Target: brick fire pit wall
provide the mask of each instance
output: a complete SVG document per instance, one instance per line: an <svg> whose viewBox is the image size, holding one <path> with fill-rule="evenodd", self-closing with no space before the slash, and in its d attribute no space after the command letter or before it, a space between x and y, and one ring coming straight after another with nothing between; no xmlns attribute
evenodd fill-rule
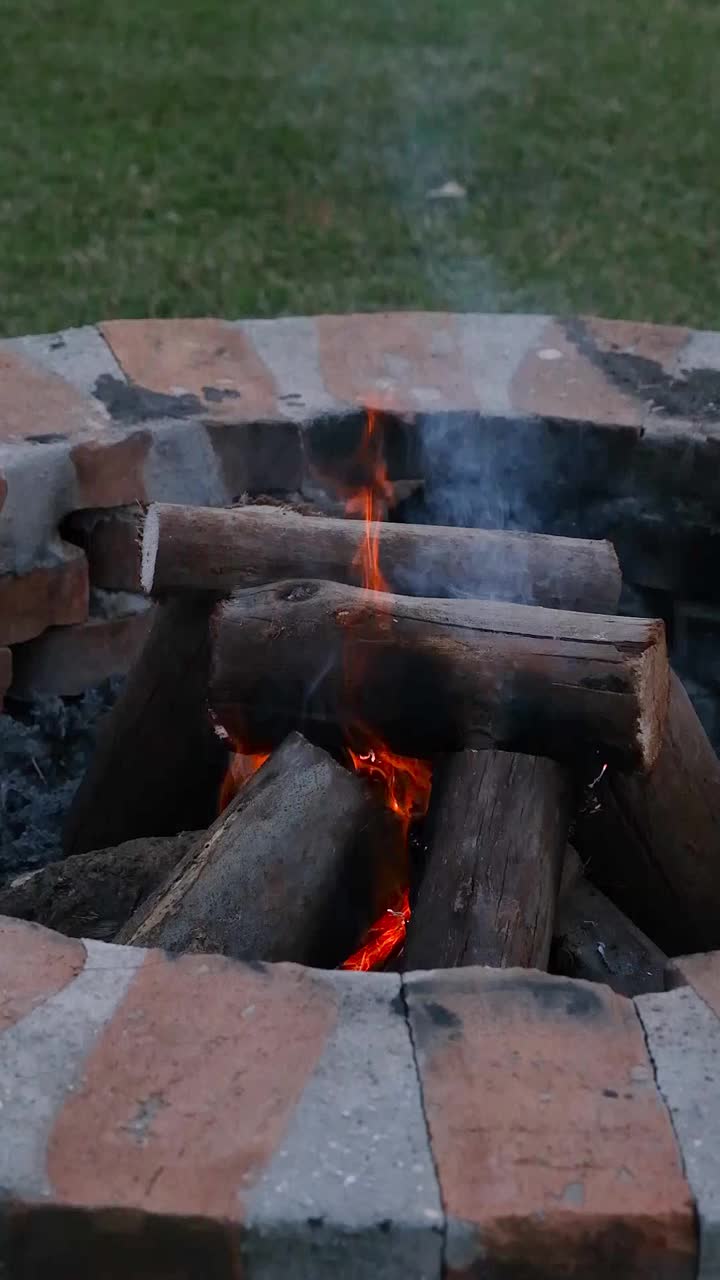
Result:
<svg viewBox="0 0 720 1280"><path fill-rule="evenodd" d="M449 1277L581 1277L585 1280L711 1280L720 1268L720 953L673 962L669 976L677 989L631 1002L605 987L524 970L465 969L403 975L327 973L289 965L245 965L210 956L165 957L163 953L67 939L34 925L0 919L0 966L5 991L0 1009L0 1267L11 1280L90 1277L123 1280L433 1280Z"/></svg>
<svg viewBox="0 0 720 1280"><path fill-rule="evenodd" d="M593 319L408 313L229 322L212 319L110 322L95 327L0 342L0 690L11 682L15 694L74 693L86 684L126 668L148 628L147 604L138 595L136 531L140 505L155 500L224 505L244 492L300 492L321 503L342 493L343 464L357 436L361 405L384 409L391 479L424 482L424 510L439 522L476 523L613 539L627 584L623 608L666 618L675 660L714 742L719 742L720 552L720 334Z"/></svg>
<svg viewBox="0 0 720 1280"><path fill-rule="evenodd" d="M35 926L3 919L0 928L0 1273L12 1280L117 1280L439 1280L444 1277L671 1280L720 1278L720 954L672 962L666 993L629 1001L602 987L531 972L472 969L398 976L316 972L288 965L254 966L69 940ZM590 319L562 321L545 317L400 314L255 321L129 321L0 343L0 694L73 693L127 667L146 633L150 612L138 592L137 526L143 503L155 500L224 505L246 492L298 493L328 506L338 500L364 405L382 409L391 478L409 493L407 515L614 539L627 583L623 608L665 617L679 668L717 744L718 718L720 335Z"/></svg>

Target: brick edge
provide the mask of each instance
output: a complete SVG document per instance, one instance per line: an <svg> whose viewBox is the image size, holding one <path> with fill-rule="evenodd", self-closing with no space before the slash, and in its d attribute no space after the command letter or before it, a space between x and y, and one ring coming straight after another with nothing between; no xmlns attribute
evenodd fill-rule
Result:
<svg viewBox="0 0 720 1280"><path fill-rule="evenodd" d="M10 1277L40 1274L40 1271L16 1271L19 1257L35 1258L31 1238L55 1239L60 1250L62 1235L52 1237L58 1223L66 1224L70 1239L83 1244L83 1248L129 1249L127 1257L135 1265L137 1258L133 1251L138 1239L163 1240L171 1256L179 1236L189 1241L189 1249L195 1236L205 1242L210 1258L219 1257L217 1276L232 1276L231 1259L243 1255L249 1278L263 1274L270 1247L282 1243L284 1250L298 1250L298 1257L336 1263L339 1245L351 1242L366 1270L357 1270L362 1279L378 1274L378 1257L396 1258L387 1274L392 1280L412 1274L427 1280L439 1280L445 1266L453 1265L455 1275L475 1274L468 1254L469 1271L463 1269L462 1260L470 1248L473 1260L475 1246L468 1245L468 1225L449 1213L440 1184L435 1183L442 1214L419 1219L417 1213L397 1216L386 1230L381 1226L387 1215L387 1195L380 1187L374 1193L376 1200L355 1223L338 1212L331 1182L327 1210L316 1219L299 1214L289 1201L286 1209L275 1193L248 1204L251 1211L245 1222L227 1220L226 1215L212 1212L194 1216L186 1210L176 1215L151 1201L145 1206L101 1201L93 1206L71 1201L55 1203L45 1195L18 1194L9 1184L2 1214L4 1229L0 1231L0 1246L5 1252ZM79 1046L73 1091L82 1080L93 1042L116 1017L117 1001L139 981L137 975L142 972L142 956L133 949L98 943L88 944L92 963L75 976L71 967L63 978L53 978L55 992L60 981L59 995L43 1002L41 994L45 948L53 949L53 974L57 973L58 955L79 945L53 932L15 922L0 921L0 926L11 926L13 962L30 966L36 989L29 1015L22 1013L14 1026L22 1029L29 1016L35 1019L35 1043L42 1043L43 1017L57 1018L58 1000L62 1001L65 1019L81 980L89 993L95 984L94 969L105 984L105 1014L94 1014L88 1042ZM437 1178L437 1153L431 1141L422 1065L418 1058L414 1031L408 1012L408 996L419 981L436 985L438 1010L442 1009L443 992L448 980L446 975L412 974L397 980L398 1035L407 1037L406 1058L414 1083L412 1093L424 1126L428 1155ZM567 1231L571 1222L573 1228L563 1247L577 1250L578 1264L586 1267L600 1229L610 1239L616 1232L638 1232L638 1219L615 1213L601 1223L596 1213L585 1213L581 1204L567 1217L560 1216L552 1230ZM320 982L321 988L335 991L342 1000L366 996L384 986L375 982L373 976L360 975L328 974L283 965L262 967L271 983L294 972L299 982ZM215 957L189 957L180 962L151 953L152 964L169 965L168 973L186 973L189 992L197 970L209 968L211 986L241 979L245 973L252 980L250 969ZM295 1137L287 1137L283 1145L314 1154L307 1142L306 1124L315 1121L315 1102L304 1092L294 1107L292 1124L300 1126ZM669 1207L651 1225L653 1239L677 1240L684 1206L678 1202ZM668 1097L666 1084L660 1079L650 1035L649 1044L656 1077L650 1082L661 1110L676 1121L673 1099ZM494 971L465 970L459 980L469 992L475 982L483 989L499 980ZM668 1276L689 1280L695 1269L691 1259L673 1255L675 1261L668 1260ZM647 1033L643 1000L660 1000L662 1013L671 1012L672 993L633 1002ZM701 1219L703 1210L702 1199L691 1176L686 1188L688 1200L696 1204ZM528 978L545 989L559 989L558 981L545 975L531 973ZM520 1216L505 1222L505 1232L525 1231L526 1221ZM270 1165L272 1186L281 1182L277 1152ZM421 1261L429 1248L438 1261L424 1271ZM687 1161L686 1140L675 1124L683 1159ZM633 1003L613 995L612 1001L632 1010ZM327 1095L328 1078L313 1086ZM720 1039L720 1022L706 1010ZM390 1005L383 1003L383 1017L390 1016ZM618 1272L636 1280L637 1271ZM154 1088L150 1079L146 1092L151 1096ZM502 980L513 983L510 970ZM126 1230L130 1243L122 1244ZM117 1275L132 1275L132 1268ZM125 958L132 961L130 975ZM0 1110L0 1133L3 1125L3 1114ZM111 969L118 977L107 976Z"/></svg>

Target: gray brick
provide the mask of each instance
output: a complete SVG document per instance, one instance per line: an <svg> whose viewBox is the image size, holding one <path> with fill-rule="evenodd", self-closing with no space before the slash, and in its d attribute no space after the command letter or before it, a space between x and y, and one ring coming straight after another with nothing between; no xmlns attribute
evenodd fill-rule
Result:
<svg viewBox="0 0 720 1280"><path fill-rule="evenodd" d="M212 506L223 505L231 496L226 488L212 445L202 424L194 421L161 420L152 424L152 445L144 469L144 480L147 500Z"/></svg>
<svg viewBox="0 0 720 1280"><path fill-rule="evenodd" d="M92 395L99 377L108 375L124 381L124 375L108 345L94 326L85 326L49 334L23 336L11 340L6 344L45 369L62 377L81 392Z"/></svg>
<svg viewBox="0 0 720 1280"><path fill-rule="evenodd" d="M482 405L485 413L512 413L511 383L515 373L529 352L539 343L543 333L551 322L550 317L541 315L496 315L466 313L457 315L455 319L464 365L471 380L478 403Z"/></svg>
<svg viewBox="0 0 720 1280"><path fill-rule="evenodd" d="M76 493L76 477L67 444L62 441L39 446L30 444L0 446L0 477L4 476L7 486L7 495L0 511L0 573L27 573L37 566L52 562L59 520L74 506Z"/></svg>
<svg viewBox="0 0 720 1280"><path fill-rule="evenodd" d="M4 1193L18 1200L50 1196L51 1190L46 1171L46 1151L48 1138L61 1103L77 1081L82 1065L99 1032L112 1016L147 952L89 941L85 943L87 958L83 970L74 980L0 1035L0 1200Z"/></svg>
<svg viewBox="0 0 720 1280"><path fill-rule="evenodd" d="M398 978L395 974L322 974L335 989L340 1005L338 1022L322 1058L295 1111L289 1132L257 1186L247 1197L247 1263L249 1280L368 1280L440 1280L444 1219L421 1104L420 1091ZM289 1045L289 1070L293 1051Z"/></svg>
<svg viewBox="0 0 720 1280"><path fill-rule="evenodd" d="M691 987L683 987L664 994L637 997L635 1004L644 1028L660 1091L670 1111L689 1183L697 1204L700 1232L700 1261L698 1280L720 1280L720 1075L720 1021Z"/></svg>
<svg viewBox="0 0 720 1280"><path fill-rule="evenodd" d="M274 378L282 414L292 421L305 422L312 418L337 411L340 406L327 391L320 370L317 332L314 319L310 317L299 317L236 322L249 339Z"/></svg>

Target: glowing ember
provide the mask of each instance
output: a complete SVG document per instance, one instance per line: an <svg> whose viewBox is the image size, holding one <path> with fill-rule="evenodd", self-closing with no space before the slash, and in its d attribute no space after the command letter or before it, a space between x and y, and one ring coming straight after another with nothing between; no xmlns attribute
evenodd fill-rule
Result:
<svg viewBox="0 0 720 1280"><path fill-rule="evenodd" d="M404 839L406 840L411 822L424 815L427 811L431 788L432 770L428 762L418 759L400 756L392 752L381 743L363 753L348 748L348 754L356 772L381 785L384 790L384 804L401 819Z"/></svg>
<svg viewBox="0 0 720 1280"><path fill-rule="evenodd" d="M348 748L348 755L356 771L383 788L383 802L400 820L397 875L404 883L394 890L389 905L371 926L361 947L344 961L341 969L368 970L382 967L402 945L411 913L407 885L408 875L407 842L411 822L426 813L431 793L432 771L428 762L396 755L379 742L363 754Z"/></svg>
<svg viewBox="0 0 720 1280"><path fill-rule="evenodd" d="M358 723L352 729L346 749L349 765L379 789L384 805L396 815L395 840L390 837L387 851L388 905L369 929L361 946L342 965L342 969L369 970L382 967L402 946L411 912L408 891L408 838L411 822L427 813L432 783L432 771L429 762L397 755L367 726ZM358 490L347 502L347 514L360 515L364 523L360 544L354 561L363 587L378 591L390 590L379 564L379 522L385 514L387 501L392 495L392 486L388 479L376 411L368 410L357 461L363 473L371 476L370 482ZM237 742L220 792L219 811L223 811L241 788L264 763L269 755L244 753ZM356 684L362 682L362 670L347 671L349 682ZM391 619L378 618L378 626L392 626Z"/></svg>
<svg viewBox="0 0 720 1280"><path fill-rule="evenodd" d="M343 962L342 969L368 970L382 967L393 954L401 948L411 914L407 884L408 878L408 838L411 822L427 813L432 783L432 770L428 761L396 755L378 739L363 752L348 748L348 756L356 772L367 777L370 782L382 788L383 803L400 819L397 842L394 850L387 850L388 858L395 856L397 878L402 880L400 887L393 888L390 904L370 928L361 947Z"/></svg>
<svg viewBox="0 0 720 1280"><path fill-rule="evenodd" d="M407 888L400 891L396 900L369 929L364 942L359 949L346 959L341 968L345 970L366 971L382 967L390 957L404 942L407 925L411 914Z"/></svg>
<svg viewBox="0 0 720 1280"><path fill-rule="evenodd" d="M222 813L228 806L241 788L265 762L269 757L269 753L263 753L247 754L237 749L237 744L231 758L221 786L218 804L218 812Z"/></svg>
<svg viewBox="0 0 720 1280"><path fill-rule="evenodd" d="M426 813L430 796L432 776L431 766L426 761L397 755L366 726L357 725L351 734L352 744L347 747L349 761L357 772L382 789L383 803L400 819L400 846L396 878L402 882L393 888L390 903L370 928L361 947L344 962L342 969L367 970L381 967L403 943L409 917L407 841L411 822ZM392 491L382 451L382 439L375 410L368 410L359 459L372 476L371 482L350 499L347 506L348 513L360 514L364 521L363 535L354 564L360 571L362 587L378 591L390 590L379 564L379 521L385 513L385 504ZM360 672L348 672L349 679L357 681ZM377 625L388 625L388 619L382 619Z"/></svg>

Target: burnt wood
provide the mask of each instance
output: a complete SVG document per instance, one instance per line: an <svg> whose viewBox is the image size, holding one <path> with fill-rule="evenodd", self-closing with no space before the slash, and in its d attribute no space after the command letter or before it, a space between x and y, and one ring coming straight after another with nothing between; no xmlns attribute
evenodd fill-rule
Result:
<svg viewBox="0 0 720 1280"><path fill-rule="evenodd" d="M161 607L146 642L113 709L101 723L92 760L71 805L65 822L63 845L66 856L113 846L141 836L175 834L179 831L204 828L216 817L218 790L226 767L228 749L214 730L207 708L208 659L208 623L214 599L206 596L169 601Z"/></svg>
<svg viewBox="0 0 720 1280"><path fill-rule="evenodd" d="M610 899L588 881L583 873L579 858L573 850L568 850L568 856L579 864L578 874L566 892L561 891L556 914L552 952L552 971L568 977L604 983L620 994L630 997L664 990L667 957Z"/></svg>
<svg viewBox="0 0 720 1280"><path fill-rule="evenodd" d="M490 530L382 523L376 525L380 569L391 590L409 595L444 597L458 596L488 598L598 613L614 612L619 599L621 579L616 553L609 542ZM358 552L366 533L355 521L303 515L287 509L254 507L222 509L156 504L149 509L143 530L142 587L151 594L200 589L231 591L301 575L361 586Z"/></svg>
<svg viewBox="0 0 720 1280"><path fill-rule="evenodd" d="M450 757L436 768L426 829L428 848L427 860L408 928L405 967L415 969L472 965L547 967L554 915L570 819L573 790L566 769L550 760L507 752L467 750Z"/></svg>
<svg viewBox="0 0 720 1280"><path fill-rule="evenodd" d="M10 686L12 678L12 652L9 647L0 646L0 711L2 711L4 696Z"/></svg>
<svg viewBox="0 0 720 1280"><path fill-rule="evenodd" d="M573 841L586 866L590 878L657 944L670 955L720 948L720 764L681 681L672 673L666 734L656 765L648 777L628 778L610 770L594 790L592 803L585 805L577 820Z"/></svg>
<svg viewBox="0 0 720 1280"><path fill-rule="evenodd" d="M358 931L367 924L367 912L359 919L358 904L366 902L364 842L370 840L378 808L366 785L319 748L293 733L244 786L225 811L118 936L118 941L166 948L172 952L209 951L246 960L283 961L335 966L354 948Z"/></svg>
<svg viewBox="0 0 720 1280"><path fill-rule="evenodd" d="M417 599L304 580L239 592L218 606L212 621L211 705L220 722L251 750L271 747L296 727L317 741L343 741L357 724L369 726L397 752L413 756L492 745L566 760L581 750L597 751L626 768L650 768L659 749L666 710L668 667L662 622L575 613L486 601Z"/></svg>
<svg viewBox="0 0 720 1280"><path fill-rule="evenodd" d="M117 847L73 856L16 878L0 890L0 914L38 923L70 936L110 941L146 897L162 883L171 870L197 840L199 834L192 832L169 837L149 837L130 841Z"/></svg>

